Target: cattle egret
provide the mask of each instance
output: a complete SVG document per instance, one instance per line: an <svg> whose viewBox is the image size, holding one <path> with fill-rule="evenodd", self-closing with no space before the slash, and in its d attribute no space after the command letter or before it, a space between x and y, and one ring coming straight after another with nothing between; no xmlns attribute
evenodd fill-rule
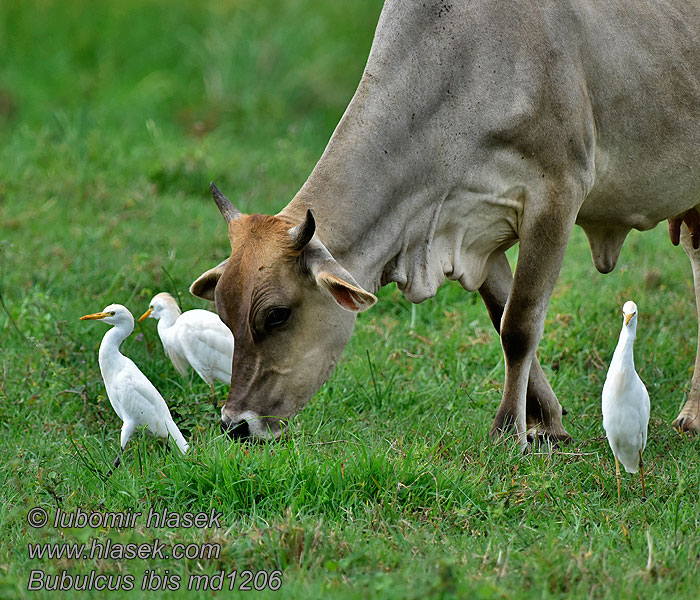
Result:
<svg viewBox="0 0 700 600"><path fill-rule="evenodd" d="M646 498L642 455L647 439L647 430L650 412L650 403L647 389L635 371L633 349L637 325L637 305L629 300L623 307L623 324L618 343L613 356L602 391L602 406L603 424L609 444L615 457L618 499L620 503L620 461L629 473L640 472L642 487L642 496Z"/></svg>
<svg viewBox="0 0 700 600"><path fill-rule="evenodd" d="M213 384L217 380L230 386L234 345L234 339L230 330L215 313L206 310L196 309L182 313L175 299L169 293L163 292L154 296L147 311L139 319L139 323L149 317L158 320L157 329L165 351L176 369L181 375L185 375L190 365L210 387L214 398Z"/></svg>
<svg viewBox="0 0 700 600"><path fill-rule="evenodd" d="M115 326L105 334L99 348L98 361L108 397L113 408L123 422L121 433L121 448L122 452L136 427L145 426L155 435L162 438L172 436L183 455L188 449L188 444L173 420L165 400L149 380L129 358L121 354L118 346L132 333L134 326L134 318L127 308L119 304L111 304L101 312L82 316L79 320L99 320ZM117 457L113 466L117 467L121 459Z"/></svg>

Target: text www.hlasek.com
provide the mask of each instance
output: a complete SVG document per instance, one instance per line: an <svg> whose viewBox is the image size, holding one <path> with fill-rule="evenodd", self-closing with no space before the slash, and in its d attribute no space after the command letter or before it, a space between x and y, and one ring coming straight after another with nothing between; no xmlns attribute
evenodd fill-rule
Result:
<svg viewBox="0 0 700 600"><path fill-rule="evenodd" d="M156 539L152 542L139 544L133 543L123 544L113 543L108 539L104 543L93 539L91 543L28 544L28 554L30 559L45 559L52 560L64 558L89 560L96 559L127 560L139 559L143 560L152 559L218 559L220 554L221 546L213 543L191 544L176 543L168 553L166 544Z"/></svg>
<svg viewBox="0 0 700 600"><path fill-rule="evenodd" d="M168 569L160 570L146 569L137 576L129 573L107 574L94 569L77 573L64 569L57 573L48 573L41 569L33 569L28 576L27 591L63 591L112 590L175 591L185 587L191 591L207 590L211 591L278 590L282 584L282 571L221 570L210 574L190 574L186 579ZM88 542L28 543L28 556L30 560L62 561L81 560L93 561L150 560L187 560L198 561L219 560L222 545L215 543L167 543L158 538L144 543L121 543L93 538ZM181 513L150 510L147 515L137 512L108 513L86 512L79 509L68 513L58 508L52 525L59 530L69 529L98 528L134 529L140 521L147 529L180 528L220 528L221 513L212 510L208 513ZM28 511L27 521L32 528L41 529L50 523L48 512L39 506Z"/></svg>

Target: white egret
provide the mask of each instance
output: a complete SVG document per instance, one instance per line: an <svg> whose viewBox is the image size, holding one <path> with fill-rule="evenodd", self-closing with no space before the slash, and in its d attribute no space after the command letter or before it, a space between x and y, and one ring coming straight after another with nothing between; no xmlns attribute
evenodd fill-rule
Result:
<svg viewBox="0 0 700 600"><path fill-rule="evenodd" d="M635 371L633 349L637 325L637 305L629 300L623 307L623 324L618 343L613 356L602 391L602 404L603 426L610 446L615 458L618 500L620 503L620 461L629 473L640 472L642 487L642 496L646 498L642 454L646 445L650 408L649 396L646 387Z"/></svg>
<svg viewBox="0 0 700 600"><path fill-rule="evenodd" d="M134 318L127 308L119 304L110 304L101 312L82 316L79 320L99 320L115 326L104 335L99 349L98 360L108 397L113 408L123 422L121 433L121 448L122 452L136 427L145 426L155 435L162 438L172 437L183 454L188 450L188 443L173 420L165 400L149 380L129 358L122 355L119 349L121 343L132 333L134 326ZM119 455L115 461L114 466L118 466L120 460Z"/></svg>
<svg viewBox="0 0 700 600"><path fill-rule="evenodd" d="M215 313L200 309L190 310L182 313L175 299L166 291L154 296L147 311L139 319L139 323L149 317L158 320L157 329L165 351L176 369L181 375L185 375L190 365L210 387L214 398L214 382L219 381L230 385L234 347L234 339L230 330Z"/></svg>

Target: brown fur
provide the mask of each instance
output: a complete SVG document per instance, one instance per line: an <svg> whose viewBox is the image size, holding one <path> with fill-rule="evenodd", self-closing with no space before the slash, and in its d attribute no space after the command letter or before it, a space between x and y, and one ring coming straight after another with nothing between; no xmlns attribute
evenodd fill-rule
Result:
<svg viewBox="0 0 700 600"><path fill-rule="evenodd" d="M259 214L243 215L238 219L229 222L229 237L232 249L231 256L244 269L251 261L267 263L274 260L285 259L294 260L299 256L300 250L295 249L288 231L293 224L279 217Z"/></svg>
<svg viewBox="0 0 700 600"><path fill-rule="evenodd" d="M229 221L230 258L201 276L191 287L193 293L215 301L218 314L234 334L236 346L232 367L232 383L226 405L222 408L222 423L225 428L235 428L245 422L256 437L277 437L282 433L282 421L298 413L312 395L329 376L352 332L356 313L373 305L377 298L360 287L348 272L332 258L326 248L313 237L315 222L309 212L302 228L296 228L296 219L256 214L244 215L234 209L228 211L237 215ZM266 326L270 311L281 307L288 311L288 319L278 328Z"/></svg>

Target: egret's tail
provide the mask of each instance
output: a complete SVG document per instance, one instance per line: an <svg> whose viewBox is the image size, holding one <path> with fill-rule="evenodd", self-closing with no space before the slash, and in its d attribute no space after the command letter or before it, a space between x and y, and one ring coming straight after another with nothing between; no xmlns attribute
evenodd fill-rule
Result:
<svg viewBox="0 0 700 600"><path fill-rule="evenodd" d="M189 446L184 437L175 423L171 418L166 421L166 425L169 435L173 438L177 445L180 451L184 454L188 451Z"/></svg>
<svg viewBox="0 0 700 600"><path fill-rule="evenodd" d="M639 472L639 454L634 455L630 453L621 453L618 457L624 468L626 472L633 474Z"/></svg>

